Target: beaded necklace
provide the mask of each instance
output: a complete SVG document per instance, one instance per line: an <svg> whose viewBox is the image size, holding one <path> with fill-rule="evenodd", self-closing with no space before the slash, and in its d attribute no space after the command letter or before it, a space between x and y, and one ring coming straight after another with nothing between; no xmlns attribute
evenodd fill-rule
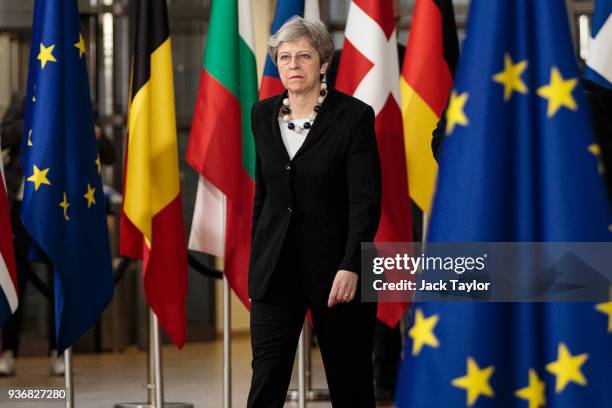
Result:
<svg viewBox="0 0 612 408"><path fill-rule="evenodd" d="M290 103L288 98L283 98L283 105L280 110L282 117L283 122L287 123L287 128L299 134L304 130L310 129L322 104L327 93L327 82L321 82L320 94L317 98L317 102L309 119L301 126L295 124L291 115Z"/></svg>

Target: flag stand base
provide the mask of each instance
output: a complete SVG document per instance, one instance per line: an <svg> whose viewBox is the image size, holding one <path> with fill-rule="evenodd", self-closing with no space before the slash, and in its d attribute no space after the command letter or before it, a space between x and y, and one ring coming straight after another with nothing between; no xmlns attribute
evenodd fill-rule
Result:
<svg viewBox="0 0 612 408"><path fill-rule="evenodd" d="M305 397L307 401L331 401L329 390L325 389L314 389L306 391ZM298 401L299 397L299 390L289 390L287 393L286 401Z"/></svg>
<svg viewBox="0 0 612 408"><path fill-rule="evenodd" d="M144 402L139 403L135 402L133 403L121 403L113 405L116 408L154 408L154 405ZM163 405L164 408L192 408L195 406L189 403L171 402L164 402Z"/></svg>
<svg viewBox="0 0 612 408"><path fill-rule="evenodd" d="M148 367L148 383L146 386L148 393L149 402L136 402L118 403L113 406L116 408L194 408L193 404L189 403L175 402L164 402L161 352L159 330L159 322L154 312L149 307L149 329L147 357Z"/></svg>

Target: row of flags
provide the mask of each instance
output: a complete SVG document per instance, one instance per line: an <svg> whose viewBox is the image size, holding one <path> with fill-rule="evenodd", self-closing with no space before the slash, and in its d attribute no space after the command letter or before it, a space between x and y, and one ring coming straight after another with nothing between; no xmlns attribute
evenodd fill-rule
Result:
<svg viewBox="0 0 612 408"><path fill-rule="evenodd" d="M609 242L612 238L612 212L604 181L604 171L598 149L572 43L567 11L564 0L535 1L527 0L499 1L471 0L466 37L447 109L437 186L430 218L428 242ZM612 364L612 302L601 303L416 303L409 323L396 392L396 407L608 407ZM598 49L598 58L611 58L612 45L609 41L606 50ZM604 20L612 24L612 4L608 2ZM612 68L609 64L599 75Z"/></svg>
<svg viewBox="0 0 612 408"><path fill-rule="evenodd" d="M254 141L250 126L250 109L257 98L257 85L250 1L241 0L228 2L213 2L207 41L187 155L187 161L200 175L188 248L224 257L224 271L232 288L246 307L250 308L247 285L255 162ZM377 138L382 160L383 195L383 215L376 241L408 242L412 240L409 197L405 162L399 82L392 78L399 78L396 31L390 2L357 1L351 5L347 22L347 37L340 62L336 85L339 90L352 94L370 104L375 109ZM277 4L272 30L276 31L294 14L319 19L318 1L310 0L280 0ZM277 69L268 55L259 92L260 100L283 92ZM380 302L378 318L390 326L396 325L407 308L407 303Z"/></svg>
<svg viewBox="0 0 612 408"><path fill-rule="evenodd" d="M249 308L247 280L255 164L254 140L250 127L250 108L256 99L256 75L250 1L213 2L208 35L187 156L188 163L200 174L189 248L224 257L224 271L231 286L245 306ZM382 167L383 195L381 224L375 238L377 242L412 242L412 229L401 108L396 30L391 2L357 0L350 4L344 44L337 75L336 88L371 104L376 114L376 132ZM319 19L318 0L279 0L271 29L274 33L293 15ZM280 94L284 89L280 81L277 68L267 55L259 95L261 99ZM380 302L377 318L394 328L407 309L407 303Z"/></svg>
<svg viewBox="0 0 612 408"><path fill-rule="evenodd" d="M417 0L404 63L400 73L391 1L353 0L350 7L336 87L367 102L374 108L383 179L383 214L376 241L412 241L409 196L426 212L431 211L428 241L610 241L611 234L610 205L605 193L600 163L580 83L563 0L496 2L472 0L463 55L457 66L458 47L451 0ZM99 317L112 298L112 273L104 204L85 62L85 49L76 1L47 0L35 2L22 159L26 177L22 220L33 241L31 257L51 263L55 273L56 332L60 351L73 344ZM610 329L612 304L479 305L417 304L410 322L397 390L397 406L574 406L579 401L605 407L612 356ZM258 96L251 3L247 0L212 1L210 25L186 160L200 175L189 248L224 257L226 278L243 303L248 306L247 279L255 158L253 135L250 128L250 108L257 98L279 93L277 72L267 64ZM121 254L143 260L143 276L147 301L174 342L181 348L185 340L187 271L178 166L170 42L165 0L139 0L134 8L138 13L129 110L124 181L124 205L121 218ZM5 189L0 190L0 250L0 319L8 317L17 305L17 285L6 204ZM612 5L609 0L598 0L593 27L594 50L587 74L604 86L610 86L609 46ZM294 14L318 13L315 1L279 0L274 23L275 30ZM433 194L437 169L430 150L431 132L446 111L446 125L435 198ZM379 318L393 327L405 311L406 303L380 303Z"/></svg>
<svg viewBox="0 0 612 408"><path fill-rule="evenodd" d="M107 207L101 180L101 163L97 150L86 63L86 46L81 30L77 1L47 0L35 2L24 123L24 135L20 151L25 180L21 219L30 237L30 260L51 264L53 271L56 340L59 353L69 347L98 320L113 297L113 277L108 228L106 223ZM124 181L124 204L121 215L120 254L142 260L144 289L149 305L177 347L184 346L186 330L187 261L179 174L173 87L171 50L166 0L135 0L137 13L135 46L129 108ZM0 322L4 322L17 307L17 280L5 187L2 182L0 190L0 287Z"/></svg>

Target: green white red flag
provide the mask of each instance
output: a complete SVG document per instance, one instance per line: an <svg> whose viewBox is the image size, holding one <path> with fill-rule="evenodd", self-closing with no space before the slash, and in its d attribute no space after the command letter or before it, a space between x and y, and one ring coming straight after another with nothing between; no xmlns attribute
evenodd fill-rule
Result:
<svg viewBox="0 0 612 408"><path fill-rule="evenodd" d="M213 0L208 35L187 155L187 161L200 175L189 243L189 248L224 258L224 272L232 288L244 304L248 307L248 263L250 251L252 204L254 193L255 150L250 121L250 110L257 98L257 84L251 4L249 0Z"/></svg>

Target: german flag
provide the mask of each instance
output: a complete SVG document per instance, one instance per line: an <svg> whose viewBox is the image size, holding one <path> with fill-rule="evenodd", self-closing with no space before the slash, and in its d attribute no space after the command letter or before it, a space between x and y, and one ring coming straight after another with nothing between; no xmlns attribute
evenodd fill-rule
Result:
<svg viewBox="0 0 612 408"><path fill-rule="evenodd" d="M186 326L185 299L187 292L187 261L179 177L171 50L166 4L165 0L138 0L134 6L137 12L135 45L128 117L128 135L126 151L124 181L124 199L121 223L120 254L143 260L143 277L145 293L150 306L174 343L180 348L184 345Z"/></svg>
<svg viewBox="0 0 612 408"><path fill-rule="evenodd" d="M437 166L431 150L432 133L445 108L452 86L459 50L455 19L451 0L417 0L413 14L413 21L405 54L400 82L405 145L409 187L411 198L425 213L429 213L437 174Z"/></svg>

